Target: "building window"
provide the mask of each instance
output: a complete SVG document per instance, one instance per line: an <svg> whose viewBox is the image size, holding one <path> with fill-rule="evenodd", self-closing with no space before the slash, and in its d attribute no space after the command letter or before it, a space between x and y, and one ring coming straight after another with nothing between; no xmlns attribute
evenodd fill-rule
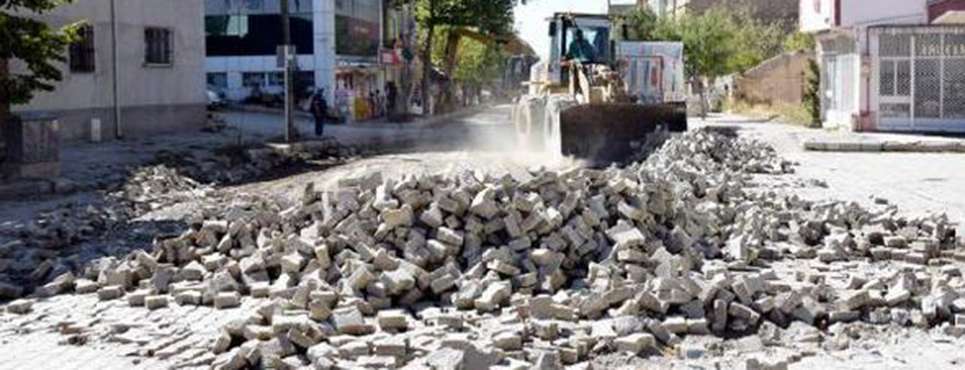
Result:
<svg viewBox="0 0 965 370"><path fill-rule="evenodd" d="M146 44L145 63L149 65L169 65L173 64L173 44L172 33L171 29L151 27L145 29L145 40Z"/></svg>
<svg viewBox="0 0 965 370"><path fill-rule="evenodd" d="M270 72L269 75L269 79L268 86L283 87L284 85L284 72Z"/></svg>
<svg viewBox="0 0 965 370"><path fill-rule="evenodd" d="M69 47L69 62L70 72L75 73L90 73L95 71L95 52L94 43L93 26L89 24L84 24L79 27L77 31L77 38Z"/></svg>
<svg viewBox="0 0 965 370"><path fill-rule="evenodd" d="M265 73L259 72L244 72L242 75L242 83L244 87L249 88L259 88L264 87L265 83Z"/></svg>
<svg viewBox="0 0 965 370"><path fill-rule="evenodd" d="M234 15L209 15L205 17L206 47L206 55L210 57L217 56L272 56L276 54L278 45L282 44L282 21L279 14L236 14ZM290 20L290 26L292 41L296 46L297 52L302 55L312 55L314 51L313 13L292 13Z"/></svg>
<svg viewBox="0 0 965 370"><path fill-rule="evenodd" d="M223 72L215 72L211 73L207 73L207 84L210 89L221 92L225 91L228 87L228 80L227 73Z"/></svg>
<svg viewBox="0 0 965 370"><path fill-rule="evenodd" d="M381 33L382 14L381 10L381 0L344 0L336 1L335 14L335 31L338 36L335 40L336 46L336 54L340 56L369 57L377 57L382 34Z"/></svg>

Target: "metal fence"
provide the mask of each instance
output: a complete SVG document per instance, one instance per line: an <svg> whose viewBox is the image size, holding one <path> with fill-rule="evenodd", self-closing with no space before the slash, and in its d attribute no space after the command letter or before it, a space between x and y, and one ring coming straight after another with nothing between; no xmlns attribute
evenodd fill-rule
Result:
<svg viewBox="0 0 965 370"><path fill-rule="evenodd" d="M904 27L900 26L874 27L869 31L870 43L872 87L876 92L879 129L888 130L954 131L965 131L965 27L931 26Z"/></svg>

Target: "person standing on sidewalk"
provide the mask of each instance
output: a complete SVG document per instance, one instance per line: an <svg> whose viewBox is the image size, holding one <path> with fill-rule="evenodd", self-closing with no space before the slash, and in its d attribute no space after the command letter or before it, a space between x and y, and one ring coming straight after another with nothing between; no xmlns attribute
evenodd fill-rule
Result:
<svg viewBox="0 0 965 370"><path fill-rule="evenodd" d="M395 83L390 81L386 83L386 116L392 117L396 112L396 107L397 93Z"/></svg>
<svg viewBox="0 0 965 370"><path fill-rule="evenodd" d="M325 120L327 116L328 109L327 102L324 96L324 89L317 91L312 98L311 109L315 122L315 133L317 137L323 136Z"/></svg>

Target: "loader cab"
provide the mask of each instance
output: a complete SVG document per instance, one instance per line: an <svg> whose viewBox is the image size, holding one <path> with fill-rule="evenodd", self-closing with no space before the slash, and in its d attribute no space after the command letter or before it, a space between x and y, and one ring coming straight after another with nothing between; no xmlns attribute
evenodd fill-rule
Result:
<svg viewBox="0 0 965 370"><path fill-rule="evenodd" d="M593 64L609 64L611 60L611 24L608 16L602 15L557 14L549 21L549 35L551 39L551 45L549 65L549 76L550 80L557 83L562 82L568 74L564 73L563 61L578 60L584 65Z"/></svg>

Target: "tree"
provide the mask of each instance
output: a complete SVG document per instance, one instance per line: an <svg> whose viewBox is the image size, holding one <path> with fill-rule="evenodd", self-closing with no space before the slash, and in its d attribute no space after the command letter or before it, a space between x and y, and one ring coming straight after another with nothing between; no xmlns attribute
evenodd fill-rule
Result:
<svg viewBox="0 0 965 370"><path fill-rule="evenodd" d="M681 41L684 45L685 59L685 73L700 96L702 113L706 113L705 80L712 81L721 76L744 71L781 52L783 39L783 24L762 22L754 18L747 9L734 9L718 6L698 14L686 13L676 17L655 17L644 11L633 13L627 18L628 26L640 40Z"/></svg>
<svg viewBox="0 0 965 370"><path fill-rule="evenodd" d="M459 27L471 27L484 34L499 35L510 32L513 24L513 10L518 0L412 0L415 5L415 17L424 34L422 55L423 65L422 96L423 105L426 109L430 94L430 78L432 70L432 63L433 47L437 28L444 26ZM454 47L459 46L456 39Z"/></svg>
<svg viewBox="0 0 965 370"><path fill-rule="evenodd" d="M813 59L809 59L805 74L806 84L804 88L803 103L809 115L811 127L821 127L822 121L821 117L820 80L820 70L817 62Z"/></svg>
<svg viewBox="0 0 965 370"><path fill-rule="evenodd" d="M814 52L816 45L815 37L809 33L797 32L788 36L784 43L784 50L787 52L795 52L797 51Z"/></svg>
<svg viewBox="0 0 965 370"><path fill-rule="evenodd" d="M474 88L479 88L499 77L506 58L498 41L489 39L480 40L473 37L457 37L458 45L454 48L448 46L453 34L460 35L464 34L459 30L448 26L441 30L446 37L436 39L436 44L433 48L433 63L440 65L452 65L445 70L453 82L457 82L465 87Z"/></svg>
<svg viewBox="0 0 965 370"><path fill-rule="evenodd" d="M661 19L648 8L645 7L641 8L637 8L628 14L619 19L619 23L626 26L629 35L628 39L633 40L652 40Z"/></svg>
<svg viewBox="0 0 965 370"><path fill-rule="evenodd" d="M786 38L785 26L783 21L769 22L762 21L754 16L750 8L740 8L729 10L725 8L717 8L722 12L721 16L727 17L730 28L734 34L733 56L729 60L728 71L732 73L745 71L758 65L762 62L783 52L783 44Z"/></svg>
<svg viewBox="0 0 965 370"><path fill-rule="evenodd" d="M73 0L0 0L0 125L4 124L9 117L11 105L28 103L37 91L51 91L54 87L53 83L62 79L62 74L56 63L65 61L65 48L73 40L77 24L58 29L53 29L45 23L28 17L41 15ZM12 60L21 61L25 67L23 73L12 73L9 66Z"/></svg>

